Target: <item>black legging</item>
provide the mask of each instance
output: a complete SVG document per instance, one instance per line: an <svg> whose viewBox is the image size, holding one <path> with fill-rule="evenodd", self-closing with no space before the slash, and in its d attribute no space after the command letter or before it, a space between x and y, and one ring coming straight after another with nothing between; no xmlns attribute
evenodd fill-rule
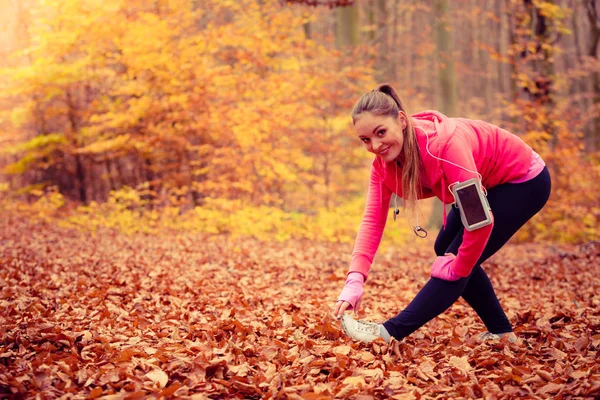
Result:
<svg viewBox="0 0 600 400"><path fill-rule="evenodd" d="M494 216L494 226L489 240L481 256L469 276L455 281L447 281L437 278L431 278L406 308L401 313L385 322L384 326L391 336L401 340L447 309L462 296L465 300L477 313L489 331L493 333L511 332L512 328L498 300L488 277L480 265L495 253L532 217L544 206L550 196L551 182L549 171L545 167L542 172L532 180L516 184L503 184L488 190L487 198ZM449 253L456 254L463 238L463 227L458 210L453 206L447 220L446 228L440 230L434 246L435 252L439 256Z"/></svg>

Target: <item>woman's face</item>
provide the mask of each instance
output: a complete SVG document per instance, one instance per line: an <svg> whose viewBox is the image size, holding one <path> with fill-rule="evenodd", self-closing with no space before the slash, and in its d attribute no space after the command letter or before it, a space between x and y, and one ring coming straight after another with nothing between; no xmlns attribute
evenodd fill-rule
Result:
<svg viewBox="0 0 600 400"><path fill-rule="evenodd" d="M386 163L395 160L400 154L402 149L404 138L403 132L407 126L406 115L401 111L397 118L376 115L366 112L357 117L355 124L358 136L363 142L367 150L372 153L381 156Z"/></svg>

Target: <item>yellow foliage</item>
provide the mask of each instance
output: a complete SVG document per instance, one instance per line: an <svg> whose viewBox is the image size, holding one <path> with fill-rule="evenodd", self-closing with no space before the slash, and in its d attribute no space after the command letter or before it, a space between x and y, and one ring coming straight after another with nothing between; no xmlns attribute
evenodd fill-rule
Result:
<svg viewBox="0 0 600 400"><path fill-rule="evenodd" d="M63 195L59 193L56 187L48 187L45 191L37 190L30 190L31 195L39 196L36 200L30 203L12 203L11 205L16 208L19 212L24 212L28 215L34 218L37 218L46 222L53 222L57 218L59 209L65 205L65 201Z"/></svg>
<svg viewBox="0 0 600 400"><path fill-rule="evenodd" d="M20 158L4 171L22 175L26 187L28 176L52 176L57 182L72 172L75 157L85 171L86 183L101 181L96 187L111 187L96 170L95 159L113 160L120 167L133 165L152 176L152 185L101 194L109 199L103 203L90 202L59 221L86 229L104 227L128 233L188 230L208 233L258 237L267 240L310 239L352 243L361 217L370 160L353 131L348 113L359 93L374 86L370 64L358 62L305 37L303 26L308 17L278 0L214 0L153 2L113 0L34 0L31 9L32 20L31 45L22 51L33 63L0 72L10 84L0 94L11 109L2 114L11 131L22 131L22 141L3 150ZM584 241L597 239L600 219L597 204L598 160L583 158L579 139L559 108L550 112L517 102L503 106L502 114L526 124L524 138L544 157L552 172L554 188L548 207L517 235L524 240ZM63 209L63 199L53 191L36 195L36 201L22 210L46 219ZM534 5L561 30L567 14L565 9L541 0ZM404 222L385 232L385 241L399 243L412 234ZM516 85L540 93L528 69L516 70ZM41 117L58 133L35 136L25 129ZM521 44L533 54L541 52L531 39ZM473 107L484 108L483 101L476 98L469 101ZM419 49L428 54L434 44L425 42ZM191 193L197 198L194 209L185 197ZM411 102L423 102L423 93L416 93ZM555 50L544 42L541 49L550 53ZM139 185L124 179L117 184Z"/></svg>
<svg viewBox="0 0 600 400"><path fill-rule="evenodd" d="M28 123L42 109L48 121L64 121L64 116L74 114L68 107L79 87L89 87L92 98L77 104L78 125L63 127L69 144L62 149L65 158L105 155L107 159L136 158L125 162L143 164L147 159L157 172L155 185L166 186L175 179L168 171L189 170L187 185L203 197L207 194L224 199L243 199L246 204L274 206L284 203L294 208L331 207L333 199L355 194L360 185L335 185L355 169L363 167L362 160L347 156L361 143L355 138L349 138L350 120L347 114L353 100L363 88L373 85L371 69L341 58L337 53L305 37L303 26L307 17L277 0L204 1L201 5L191 0L170 1L154 6L141 2L76 0L42 0L32 3L32 45L25 50L33 64L5 72L11 76L11 84L0 96L18 99L31 97L39 100L15 105L14 126ZM37 167L38 155L27 149L10 171L20 174ZM319 201L303 196L316 188Z"/></svg>
<svg viewBox="0 0 600 400"><path fill-rule="evenodd" d="M599 240L600 210L598 206L598 196L600 177L600 159L591 154L585 154L582 149L580 136L574 128L575 123L565 119L559 108L564 105L560 104L550 109L522 107L530 127L523 137L543 158L549 169L552 181L552 190L550 198L544 209L529 222L516 236L517 240L543 240L567 243L578 243Z"/></svg>
<svg viewBox="0 0 600 400"><path fill-rule="evenodd" d="M347 202L333 210L321 208L310 214L282 210L278 207L244 205L242 201L207 198L206 205L183 212L180 207L169 205L159 209L150 207L149 202L142 197L142 192L128 187L117 191L112 192L108 201L103 203L92 202L88 205L81 205L69 212L58 213L65 203L62 195L54 190L46 192L38 192L39 199L32 203L10 203L18 210L33 218L38 218L48 222L54 221L61 226L71 227L85 231L96 232L99 228L111 229L127 235L137 233L160 234L183 232L202 233L212 235L226 234L235 237L253 237L264 241L313 240L353 244L364 209L364 198L360 197ZM383 237L383 246L403 244L413 236L406 223L391 223Z"/></svg>
<svg viewBox="0 0 600 400"><path fill-rule="evenodd" d="M77 150L77 154L99 154L108 153L122 149L123 149L130 139L130 135L121 135L114 138L103 140L99 140Z"/></svg>

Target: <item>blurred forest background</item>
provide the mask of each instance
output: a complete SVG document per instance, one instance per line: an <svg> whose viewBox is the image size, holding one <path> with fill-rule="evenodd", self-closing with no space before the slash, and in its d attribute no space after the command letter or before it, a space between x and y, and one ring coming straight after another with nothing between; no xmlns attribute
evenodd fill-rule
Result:
<svg viewBox="0 0 600 400"><path fill-rule="evenodd" d="M448 115L488 120L521 136L545 159L553 176L553 193L547 208L519 233L519 240L547 240L578 243L599 239L600 205L600 63L597 46L600 39L600 4L594 0L433 0L416 2L401 0L305 1L239 0L0 0L0 202L3 209L83 229L109 226L123 232L158 232L195 231L282 240L296 238L352 242L362 214L371 155L365 152L352 127L349 113L358 96L384 81L393 84L412 112L436 108ZM387 240L404 241L410 229L405 221L386 232Z"/></svg>

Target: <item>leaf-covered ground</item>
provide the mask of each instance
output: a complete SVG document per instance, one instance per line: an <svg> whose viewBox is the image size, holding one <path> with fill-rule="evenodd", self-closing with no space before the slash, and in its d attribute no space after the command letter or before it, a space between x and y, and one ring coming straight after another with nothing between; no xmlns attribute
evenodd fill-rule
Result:
<svg viewBox="0 0 600 400"><path fill-rule="evenodd" d="M124 236L106 231L93 236L52 226L27 222L14 217L4 217L0 237L0 397L8 398L106 398L290 398L294 399L359 398L592 398L600 396L600 247L597 243L557 249L544 245L509 245L485 265L522 344L480 343L474 337L485 329L472 310L461 301L437 319L401 342L360 344L345 338L329 312L343 284L350 247L318 243L279 244L193 236ZM402 309L427 280L428 267L433 258L431 247L416 246L379 255L367 284L361 316L380 321Z"/></svg>

